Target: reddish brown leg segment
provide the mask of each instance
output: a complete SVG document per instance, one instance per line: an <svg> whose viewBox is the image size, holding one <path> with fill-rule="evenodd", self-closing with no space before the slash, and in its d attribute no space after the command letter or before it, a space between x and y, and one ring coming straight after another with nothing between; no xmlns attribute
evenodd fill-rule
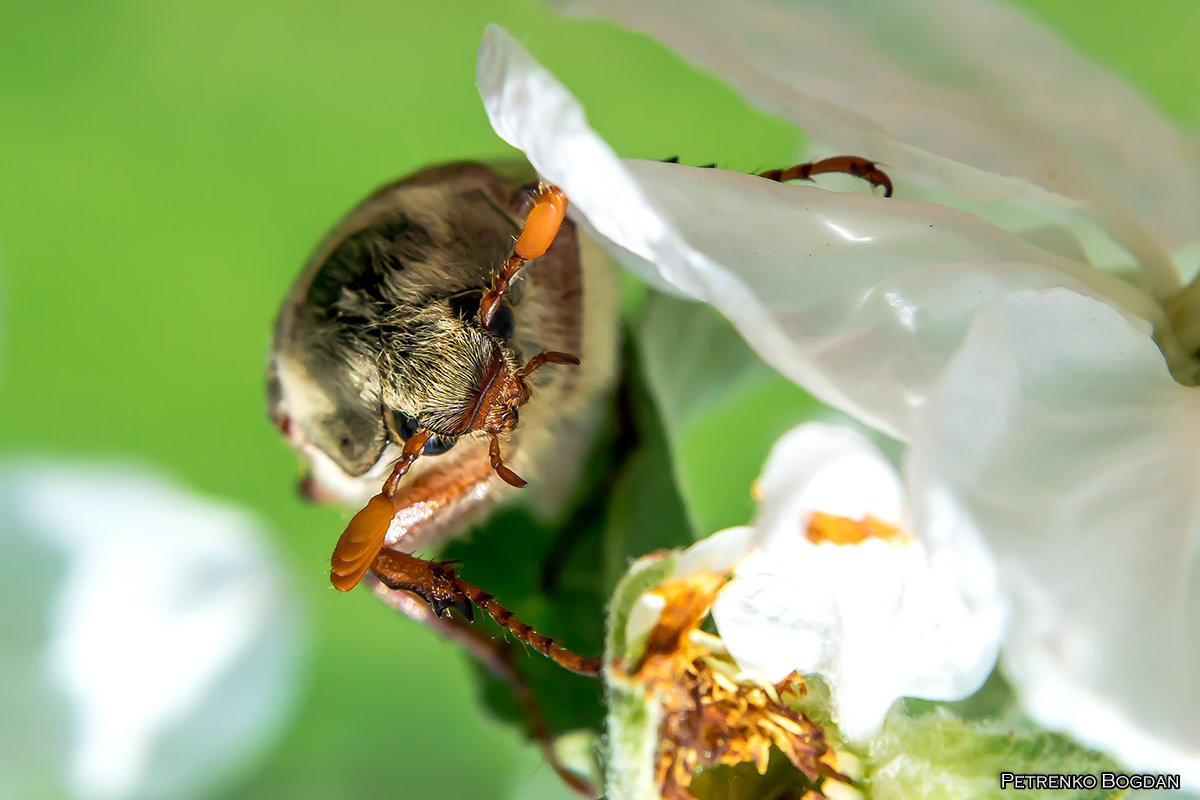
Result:
<svg viewBox="0 0 1200 800"><path fill-rule="evenodd" d="M505 482L517 488L523 488L528 483L505 465L499 450L499 440L493 435L489 448L490 463L494 470Z"/></svg>
<svg viewBox="0 0 1200 800"><path fill-rule="evenodd" d="M783 169L770 170L759 173L760 177L779 182L794 180L811 180L813 175L825 173L840 173L849 174L867 181L874 187L884 187L885 197L892 197L893 186L889 177L872 161L858 156L840 155L812 162L797 165Z"/></svg>
<svg viewBox="0 0 1200 800"><path fill-rule="evenodd" d="M546 363L559 364L580 365L580 359L573 355L556 351L546 351L538 354L529 359L524 366L520 373L521 377L526 377Z"/></svg>
<svg viewBox="0 0 1200 800"><path fill-rule="evenodd" d="M581 675L596 677L600 674L602 664L600 659L582 657L560 646L552 639L536 632L533 628L517 619L512 612L500 605L492 595L458 578L451 564L425 560L384 547L376 558L371 568L385 586L393 589L409 591L423 598L438 616L451 609L457 609L467 619L473 619L470 607L472 603L484 611L519 640L564 668Z"/></svg>
<svg viewBox="0 0 1200 800"><path fill-rule="evenodd" d="M431 608L418 597L402 592L389 591L386 586L377 583L373 589L386 603L400 613L436 631L448 639L459 643L476 659L510 687L526 719L531 737L537 744L546 762L567 786L589 800L597 796L597 791L588 781L561 762L554 750L552 732L546 722L537 699L514 660L516 650L513 643L493 639L484 632L457 618L435 616Z"/></svg>
<svg viewBox="0 0 1200 800"><path fill-rule="evenodd" d="M409 591L421 597L432 609L437 617L443 617L451 609L457 610L464 619L473 622L473 608L467 595L460 589L452 566L446 563L425 560L387 548L382 548L374 560L371 569L379 578L383 584L394 590Z"/></svg>
<svg viewBox="0 0 1200 800"><path fill-rule="evenodd" d="M603 662L598 658L583 657L559 645L552 639L536 632L533 628L517 619L513 613L498 603L492 595L470 584L460 581L460 587L472 602L489 614L500 626L505 628L517 638L568 671L588 677L600 677Z"/></svg>
<svg viewBox="0 0 1200 800"><path fill-rule="evenodd" d="M544 254L552 244L563 221L567 205L567 198L561 189L543 183L534 199L533 204L511 254L494 278L492 288L480 299L479 322L485 328L490 324L497 308L501 302L511 283L525 263Z"/></svg>

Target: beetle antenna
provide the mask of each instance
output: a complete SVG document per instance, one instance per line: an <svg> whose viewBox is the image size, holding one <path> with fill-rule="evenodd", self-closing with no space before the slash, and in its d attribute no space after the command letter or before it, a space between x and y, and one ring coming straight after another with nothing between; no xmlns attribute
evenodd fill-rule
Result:
<svg viewBox="0 0 1200 800"><path fill-rule="evenodd" d="M567 205L566 195L557 187L543 183L539 187L520 233L507 260L494 277L492 287L481 298L479 313L479 324L485 328L490 324L497 308L508 290L512 281L527 261L540 257L552 245L564 218Z"/></svg>
<svg viewBox="0 0 1200 800"><path fill-rule="evenodd" d="M331 557L330 583L340 591L349 591L359 583L382 548L396 509L393 500L400 480L420 454L432 433L425 429L418 429L405 443L401 455L379 494L375 495L350 521L337 542Z"/></svg>
<svg viewBox="0 0 1200 800"><path fill-rule="evenodd" d="M400 459L395 464L391 473L383 486L382 494L389 498L394 496L400 479L406 474L412 464L421 453L427 441L432 436L432 432L424 428L420 428L405 442Z"/></svg>

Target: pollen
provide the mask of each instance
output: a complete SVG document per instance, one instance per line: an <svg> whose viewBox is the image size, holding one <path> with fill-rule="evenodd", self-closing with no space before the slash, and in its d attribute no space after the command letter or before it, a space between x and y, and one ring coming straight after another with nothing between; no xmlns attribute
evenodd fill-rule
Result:
<svg viewBox="0 0 1200 800"><path fill-rule="evenodd" d="M647 639L645 654L628 676L660 704L662 711L654 769L655 782L664 800L691 800L689 788L697 774L710 767L750 762L760 774L765 774L774 748L807 779L805 798L825 798L816 787L850 783L837 769L837 761L826 742L823 728L784 702L789 695L802 696L806 691L802 677L794 674L775 686L740 671L717 638L698 630L728 575L701 573L670 581L652 592L664 601L660 618Z"/></svg>
<svg viewBox="0 0 1200 800"><path fill-rule="evenodd" d="M911 537L899 528L868 514L860 520L855 520L822 512L813 512L809 518L806 531L806 535L809 541L815 544L826 542L839 545L852 545L859 544L871 538L876 538L896 544L906 543Z"/></svg>

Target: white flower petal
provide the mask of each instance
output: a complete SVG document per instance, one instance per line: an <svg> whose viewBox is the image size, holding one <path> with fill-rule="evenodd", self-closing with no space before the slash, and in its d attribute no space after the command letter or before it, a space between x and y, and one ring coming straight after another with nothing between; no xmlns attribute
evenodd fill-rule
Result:
<svg viewBox="0 0 1200 800"><path fill-rule="evenodd" d="M990 672L998 648L999 625L968 610L950 586L931 573L919 543L895 544L872 538L858 545L812 544L805 535L809 513L814 509L834 513L846 509L844 488L848 485L862 493L854 508L867 512L894 510L899 501L899 480L869 442L852 432L810 422L782 437L770 456L760 484L764 492L758 530L760 546L737 567L734 579L719 594L712 613L726 647L743 668L759 670L774 682L794 671L822 674L830 686L838 725L846 736L861 741L876 732L892 703L902 695L954 700L972 693ZM842 485L831 495L819 490L834 478ZM845 469L858 467L857 482ZM822 508L824 498L837 505Z"/></svg>
<svg viewBox="0 0 1200 800"><path fill-rule="evenodd" d="M1110 298L1150 320L1161 319L1161 311L1128 284L1044 251L977 218L944 207L780 185L748 175L652 162L621 160L590 130L576 101L506 33L490 25L479 51L478 86L496 133L523 150L538 171L569 194L574 214L581 214L618 257L632 253L641 269L653 264L663 282L722 311L765 360L820 399L899 439L910 436L913 411L921 406L932 380L959 343L976 309L1015 289L1064 286Z"/></svg>
<svg viewBox="0 0 1200 800"><path fill-rule="evenodd" d="M758 106L791 122L829 146L882 160L900 181L944 185L964 199L982 201L1021 196L1052 205L1082 204L1134 253L1150 261L1165 258L1154 236L1173 249L1198 241L1200 224L1192 210L1200 206L1200 169L1195 142L1178 131L1139 93L1015 10L983 0L933 0L906 4L837 0L726 2L722 0L578 0L565 5L572 12L599 14L653 35L702 67L717 73Z"/></svg>
<svg viewBox="0 0 1200 800"><path fill-rule="evenodd" d="M626 645L629 652L639 653L644 651L645 642L649 635L658 624L661 616L666 607L666 598L652 592L648 592L639 597L631 609L626 623L625 638Z"/></svg>
<svg viewBox="0 0 1200 800"><path fill-rule="evenodd" d="M1030 717L1114 755L1132 768L1182 773L1191 790L1200 788L1200 461L1200 391L1175 384L1152 341L1105 305L1066 291L1018 294L995 305L979 318L935 393L910 452L910 484L925 493L915 513L928 501L955 506L986 539L1013 607L1003 664ZM956 535L926 540L935 559L957 560L964 538Z"/></svg>
<svg viewBox="0 0 1200 800"><path fill-rule="evenodd" d="M749 553L754 544L755 532L752 527L744 526L720 531L697 542L676 557L674 573L675 577L684 577L703 572L713 572L722 573L732 568Z"/></svg>
<svg viewBox="0 0 1200 800"><path fill-rule="evenodd" d="M767 547L771 546L765 536L782 535L788 539L805 531L809 515L816 511L857 520L870 516L895 527L907 530L909 523L903 486L895 471L872 444L851 428L820 423L809 423L797 427L782 436L773 447L756 486L763 499L756 522L760 541Z"/></svg>
<svg viewBox="0 0 1200 800"><path fill-rule="evenodd" d="M264 536L258 524L241 512L192 496L150 474L111 465L84 466L13 465L0 472L0 526L4 527L3 560L19 580L6 582L7 607L27 607L30 596L37 604L18 659L39 667L23 677L25 714L47 714L59 720L30 762L16 764L18 782L50 781L51 793L88 798L190 797L201 794L237 769L271 732L294 691L299 627L298 614L278 568L261 543ZM5 742L24 736L23 719L6 717Z"/></svg>

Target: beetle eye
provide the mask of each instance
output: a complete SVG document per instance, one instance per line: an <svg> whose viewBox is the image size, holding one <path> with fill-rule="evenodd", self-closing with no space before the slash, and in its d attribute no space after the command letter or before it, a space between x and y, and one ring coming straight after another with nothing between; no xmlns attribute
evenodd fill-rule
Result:
<svg viewBox="0 0 1200 800"><path fill-rule="evenodd" d="M457 440L457 437L446 437L435 435L428 439L421 453L426 456L432 456L439 455L446 452L453 447Z"/></svg>
<svg viewBox="0 0 1200 800"><path fill-rule="evenodd" d="M460 293L449 298L449 302L453 313L465 322L471 323L477 320L479 308L482 297L482 291L469 291Z"/></svg>
<svg viewBox="0 0 1200 800"><path fill-rule="evenodd" d="M452 310L459 318L468 323L475 323L478 318L479 309L482 298L482 291L468 291L450 297L449 302ZM488 332L506 341L512 338L515 325L514 311L507 305L502 303L495 311L491 322L487 327Z"/></svg>
<svg viewBox="0 0 1200 800"><path fill-rule="evenodd" d="M393 433L397 444L403 445L420 427L416 420L400 411L396 410L389 410L385 412L389 420L389 428ZM446 452L452 448L457 441L457 437L441 436L434 434L426 442L421 454L428 456L435 456Z"/></svg>

